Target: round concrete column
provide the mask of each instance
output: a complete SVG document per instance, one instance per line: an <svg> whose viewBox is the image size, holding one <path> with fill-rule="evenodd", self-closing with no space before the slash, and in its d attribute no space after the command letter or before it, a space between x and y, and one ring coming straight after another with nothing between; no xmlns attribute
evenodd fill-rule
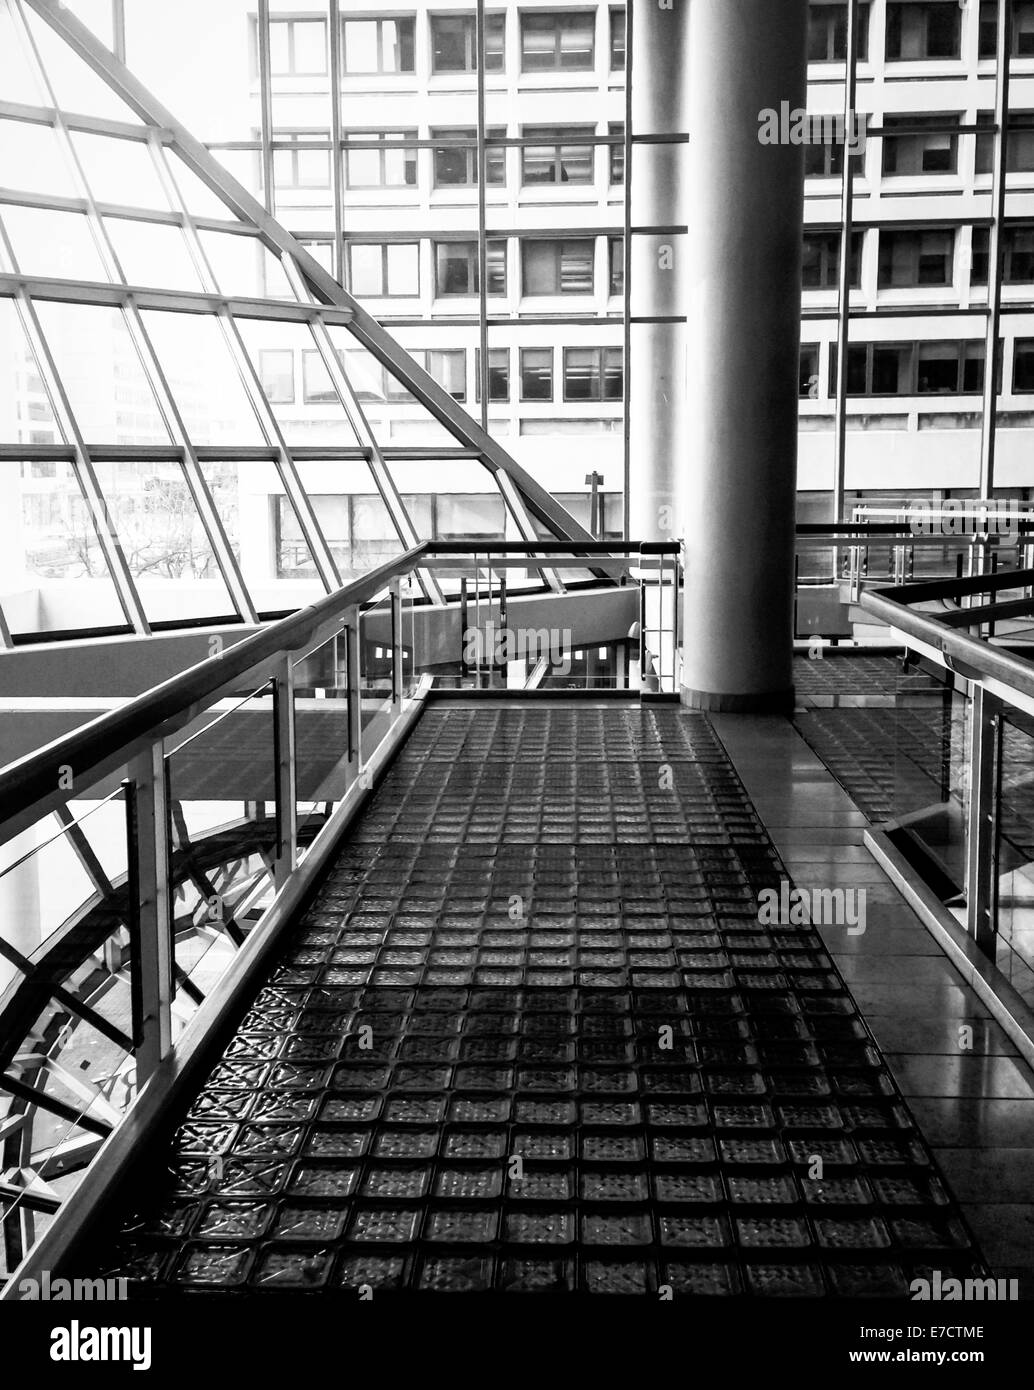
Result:
<svg viewBox="0 0 1034 1390"><path fill-rule="evenodd" d="M685 456L686 363L686 304L689 264L685 231L689 189L687 166L687 73L690 0L643 0L629 8L632 62L631 167L628 171L631 231L629 297L630 360L628 366L630 442L630 536L636 540L676 540L678 533L678 478Z"/></svg>
<svg viewBox="0 0 1034 1390"><path fill-rule="evenodd" d="M807 0L689 0L689 286L687 456L682 469L680 509L686 548L682 699L695 707L722 710L783 710L792 708L792 632L804 147L789 143L790 113L806 106ZM764 112L782 113L776 143L768 143L774 127Z"/></svg>

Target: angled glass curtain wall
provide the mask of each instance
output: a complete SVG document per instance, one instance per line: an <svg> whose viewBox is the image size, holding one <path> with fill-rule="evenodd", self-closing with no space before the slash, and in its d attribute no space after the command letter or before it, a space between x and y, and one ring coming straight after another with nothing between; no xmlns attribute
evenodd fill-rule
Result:
<svg viewBox="0 0 1034 1390"><path fill-rule="evenodd" d="M494 475L348 330L349 310L316 303L292 253L278 249L188 168L166 130L142 121L45 21L46 5L0 0L0 371L12 388L0 394L0 465L8 545L0 562L0 636L4 643L101 629L146 632L181 621L246 621L295 607L436 531L435 491L458 495L475 521L486 502L501 515L500 538L532 537L536 530L518 489L499 489ZM441 351L426 334L402 345L461 404L471 395L455 349ZM405 494L392 476L393 454L424 473ZM82 5L83 18L96 23L100 7ZM441 596L433 580L424 596Z"/></svg>

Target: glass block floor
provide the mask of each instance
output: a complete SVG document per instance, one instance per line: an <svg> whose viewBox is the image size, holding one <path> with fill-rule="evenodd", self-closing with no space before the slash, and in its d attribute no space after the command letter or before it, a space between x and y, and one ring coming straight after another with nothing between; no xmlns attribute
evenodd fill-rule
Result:
<svg viewBox="0 0 1034 1390"><path fill-rule="evenodd" d="M135 1182L78 1259L76 1273L127 1275L133 1297L294 1290L357 1297L357 1291L560 1291L808 1296L906 1295L908 1280L925 1271L981 1273L982 1260L841 977L811 927L759 925L757 896L787 874L706 716L672 707L558 704L432 706L415 727L170 1141L139 1163Z"/></svg>

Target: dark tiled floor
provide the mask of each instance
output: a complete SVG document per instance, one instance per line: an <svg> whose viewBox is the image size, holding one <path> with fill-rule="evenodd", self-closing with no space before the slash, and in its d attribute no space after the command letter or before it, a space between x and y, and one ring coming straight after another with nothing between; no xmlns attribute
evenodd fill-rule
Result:
<svg viewBox="0 0 1034 1390"><path fill-rule="evenodd" d="M167 1150L141 1171L110 1243L83 1254L82 1269L129 1275L137 1295L193 1290L354 1289L653 1291L811 1295L904 1294L915 1271L980 1268L965 1227L818 931L758 924L757 894L778 886L786 871L706 717L668 707L431 708L383 782Z"/></svg>

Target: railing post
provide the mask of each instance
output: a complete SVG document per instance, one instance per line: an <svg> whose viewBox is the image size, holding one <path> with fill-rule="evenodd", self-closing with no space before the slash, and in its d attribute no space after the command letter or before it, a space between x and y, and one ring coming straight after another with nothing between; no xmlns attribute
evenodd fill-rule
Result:
<svg viewBox="0 0 1034 1390"><path fill-rule="evenodd" d="M167 772L163 740L158 740L132 762L131 773L135 788L136 860L135 876L136 898L135 908L137 924L139 1027L136 1055L137 1083L142 1087L168 1053L172 1042L171 1018L173 950L172 902L170 892L170 859Z"/></svg>
<svg viewBox="0 0 1034 1390"><path fill-rule="evenodd" d="M346 613L344 634L346 646L347 669L346 673L348 716L348 780L349 786L355 780L362 760L361 735L362 722L361 717L362 682L360 658L359 624L360 616L358 607L351 607Z"/></svg>
<svg viewBox="0 0 1034 1390"><path fill-rule="evenodd" d="M995 800L997 781L997 760L1000 718L1000 703L975 681L971 687L970 723L968 756L969 772L969 803L967 811L966 878L967 930L983 953L994 960L997 930L996 913L997 894Z"/></svg>
<svg viewBox="0 0 1034 1390"><path fill-rule="evenodd" d="M273 681L273 705L276 776L275 796L277 841L275 849L274 881L277 892L283 887L296 867L297 825L297 796L294 675L291 656L286 654Z"/></svg>
<svg viewBox="0 0 1034 1390"><path fill-rule="evenodd" d="M392 718L397 718L401 712L403 693L403 631L400 580L396 577L392 582L390 591L392 668Z"/></svg>

